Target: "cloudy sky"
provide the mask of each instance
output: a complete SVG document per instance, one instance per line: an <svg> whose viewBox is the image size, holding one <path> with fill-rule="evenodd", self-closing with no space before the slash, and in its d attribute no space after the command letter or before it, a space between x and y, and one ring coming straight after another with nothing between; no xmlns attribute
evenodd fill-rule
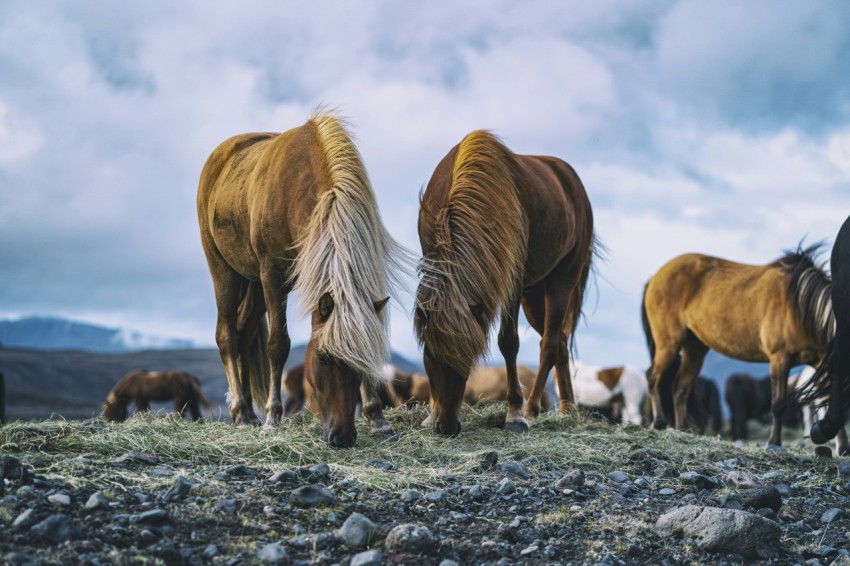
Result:
<svg viewBox="0 0 850 566"><path fill-rule="evenodd" d="M492 128L515 152L557 155L575 166L591 197L598 234L608 250L586 304L587 317L578 334L579 355L591 364L648 363L638 315L642 285L663 263L680 253L697 251L753 263L767 263L800 241L832 240L850 208L850 4L831 2L605 2L260 2L37 2L11 0L0 3L0 318L46 313L213 344L215 315L212 287L199 240L195 202L198 175L207 156L222 139L246 131L281 131L302 124L317 103L338 107L350 120L374 186L386 226L401 243L417 252L417 195L444 154L471 129ZM420 357L412 334L410 297L403 297L392 313L392 347L412 359ZM520 359L536 363L538 336L524 324ZM307 321L296 319L292 326L295 344L307 340Z"/></svg>

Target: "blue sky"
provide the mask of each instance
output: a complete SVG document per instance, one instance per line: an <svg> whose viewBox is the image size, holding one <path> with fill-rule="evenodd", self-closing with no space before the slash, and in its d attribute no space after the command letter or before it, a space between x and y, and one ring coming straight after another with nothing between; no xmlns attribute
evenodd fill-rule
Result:
<svg viewBox="0 0 850 566"><path fill-rule="evenodd" d="M578 334L579 357L593 364L648 363L638 315L643 283L668 259L692 250L752 263L768 263L803 238L830 242L850 208L850 4L830 2L452 2L71 2L39 3L13 0L0 4L0 317L53 314L213 344L215 316L212 288L199 241L195 204L197 179L206 156L227 136L248 131L281 131L301 124L319 102L339 108L350 120L374 186L385 224L396 239L417 252L417 194L443 155L471 129L492 128L515 152L557 155L574 165L593 203L597 233L609 250L586 304L587 317ZM392 312L392 347L412 359L419 357L411 326L411 297L405 296ZM536 363L538 336L524 327L520 359ZM308 321L292 319L294 342L306 341Z"/></svg>

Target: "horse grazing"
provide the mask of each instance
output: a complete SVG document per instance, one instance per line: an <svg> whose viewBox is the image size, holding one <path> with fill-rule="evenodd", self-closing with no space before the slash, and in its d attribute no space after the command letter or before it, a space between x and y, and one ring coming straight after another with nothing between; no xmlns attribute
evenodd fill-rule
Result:
<svg viewBox="0 0 850 566"><path fill-rule="evenodd" d="M806 387L797 389L787 402L783 404L782 410L814 403L823 406L822 399L828 399L826 412L823 418L812 425L809 438L816 444L823 444L836 436L843 428L850 405L850 216L840 228L832 250L830 262L833 281L830 299L834 315L835 333L827 348L826 356L809 383Z"/></svg>
<svg viewBox="0 0 850 566"><path fill-rule="evenodd" d="M680 430L687 427L687 402L694 381L710 348L726 356L745 361L770 363L771 399L775 404L785 395L789 370L793 365L817 363L823 356L832 332L832 318L828 298L831 287L830 279L816 263L818 245L804 249L798 249L767 265L747 265L699 254L682 255L665 264L646 284L642 305L642 318L652 365L649 380L655 428L666 427L660 395L659 377L667 378L667 369L681 352L682 364L673 386L675 424ZM777 445L781 443L782 419L774 419L768 443Z"/></svg>
<svg viewBox="0 0 850 566"><path fill-rule="evenodd" d="M135 404L137 412L150 410L150 401L163 401L174 400L176 411L182 416L187 408L193 420L201 419L200 405L207 410L211 410L211 404L202 392L199 381L192 375L179 371L166 371L162 372L138 370L127 374L115 385L108 395L103 405L103 415L105 420L112 422L124 422L128 416L128 405L131 401Z"/></svg>
<svg viewBox="0 0 850 566"><path fill-rule="evenodd" d="M642 372L629 365L606 368L587 365L577 360L570 364L574 378L572 384L576 402L579 406L589 408L597 411L601 409L611 411L609 418L614 421L620 419L625 423L642 425L642 405L647 392L647 382Z"/></svg>
<svg viewBox="0 0 850 566"><path fill-rule="evenodd" d="M313 390L309 380L305 379L305 367L303 363L291 368L284 373L284 382L287 394L284 404L284 416L290 417L301 411L306 405L312 413L319 414L319 409L314 401ZM380 401L383 408L393 408L405 404L395 389L396 379L408 381L410 376L386 363L382 371L384 380L375 385L375 393ZM365 397L361 402L365 404Z"/></svg>
<svg viewBox="0 0 850 566"><path fill-rule="evenodd" d="M232 395L230 410L236 425L251 425L258 421L251 404L265 405L265 427L278 426L282 412L280 380L291 346L286 319L287 296L293 289L301 290L305 311L311 312L312 331L306 354L307 377L313 382L318 411L324 423L324 438L334 447L350 447L356 440L354 416L362 385L368 400L364 412L371 421L372 432L391 432L374 392L388 349L386 313L384 308L397 277L405 253L389 236L380 220L374 196L362 160L341 119L326 112L318 112L303 125L283 133L253 133L234 136L217 147L205 163L200 179L197 204L202 243L213 281L218 312L216 338Z"/></svg>
<svg viewBox="0 0 850 566"><path fill-rule="evenodd" d="M581 181L570 165L554 157L516 155L488 131L474 131L469 134L440 161L420 199L418 229L423 258L419 264L420 282L416 293L414 322L435 404L429 419L437 432L453 436L460 432L459 411L470 371L486 350L491 326L500 316L499 347L506 363L508 388L507 430L528 431L527 417L536 417L541 412L541 400L548 375L554 365L561 394L561 410L575 406L568 367L568 346L578 322L595 247L591 206ZM526 406L517 374L516 359L519 347L517 324L520 303L531 326L542 336L539 369Z"/></svg>

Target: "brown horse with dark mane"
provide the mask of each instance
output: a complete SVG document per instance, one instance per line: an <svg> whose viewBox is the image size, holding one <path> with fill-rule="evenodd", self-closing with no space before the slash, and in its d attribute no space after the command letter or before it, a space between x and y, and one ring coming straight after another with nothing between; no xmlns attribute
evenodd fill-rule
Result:
<svg viewBox="0 0 850 566"><path fill-rule="evenodd" d="M436 406L424 424L432 423L438 432L452 436L460 432L459 411L470 372L487 348L489 333L498 315L500 322L498 343L507 368L508 394L507 430L528 431L528 418L536 417L541 412L541 400L548 374L554 365L561 396L562 411L575 407L568 366L570 343L581 313L584 293L592 262L595 241L591 205L578 175L568 164L558 158L515 154L491 133L478 130L469 134L441 160L421 197L418 228L423 258L419 266L420 282L417 290L414 321L417 337L424 350L424 364ZM519 345L517 322L520 303L531 326L542 336L539 369L526 406L518 378L516 361Z"/></svg>
<svg viewBox="0 0 850 566"><path fill-rule="evenodd" d="M230 411L237 426L258 423L252 404L265 405L266 427L278 426L282 412L280 380L291 346L286 317L289 292L300 289L305 311L312 314L312 329L305 360L324 428L324 438L334 447L349 447L356 441L355 412L362 385L368 401L363 413L370 419L372 432L391 432L374 389L389 348L385 308L404 254L383 227L365 167L343 121L327 112L315 113L304 125L282 133L252 133L235 136L220 144L207 160L200 178L197 204L202 243L213 280L218 311L216 338L232 395Z"/></svg>
<svg viewBox="0 0 850 566"><path fill-rule="evenodd" d="M137 411L146 411L150 409L150 402L174 400L176 411L182 416L185 410L188 410L193 420L201 420L200 406L207 410L211 410L211 404L202 392L199 381L192 375L179 371L158 371L137 370L127 374L115 385L108 395L103 406L104 419L111 422L122 422L128 418L128 404L134 402Z"/></svg>
<svg viewBox="0 0 850 566"><path fill-rule="evenodd" d="M774 404L785 395L789 370L795 365L818 363L823 357L833 329L832 314L828 298L831 287L830 279L816 263L817 245L804 250L798 249L767 265L747 265L699 254L686 254L671 260L651 278L644 291L642 317L652 364L649 380L655 428L667 426L660 396L659 376L666 376L668 368L681 352L682 364L674 383L675 426L680 429L687 427L687 402L695 378L709 349L742 361L770 363L771 398ZM773 419L769 444L780 445L782 419Z"/></svg>

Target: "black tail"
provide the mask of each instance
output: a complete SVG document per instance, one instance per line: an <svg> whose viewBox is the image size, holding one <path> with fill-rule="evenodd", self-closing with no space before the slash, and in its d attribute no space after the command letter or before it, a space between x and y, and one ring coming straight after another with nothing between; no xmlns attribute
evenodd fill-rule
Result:
<svg viewBox="0 0 850 566"><path fill-rule="evenodd" d="M722 429L722 413L719 390L716 384L713 380L709 380L709 387L711 422L712 431L716 435L720 434Z"/></svg>
<svg viewBox="0 0 850 566"><path fill-rule="evenodd" d="M646 308L646 295L648 286L648 282L644 287L644 291L642 296L641 309L641 315L642 323L650 359L650 368L653 366L656 347L649 323Z"/></svg>

